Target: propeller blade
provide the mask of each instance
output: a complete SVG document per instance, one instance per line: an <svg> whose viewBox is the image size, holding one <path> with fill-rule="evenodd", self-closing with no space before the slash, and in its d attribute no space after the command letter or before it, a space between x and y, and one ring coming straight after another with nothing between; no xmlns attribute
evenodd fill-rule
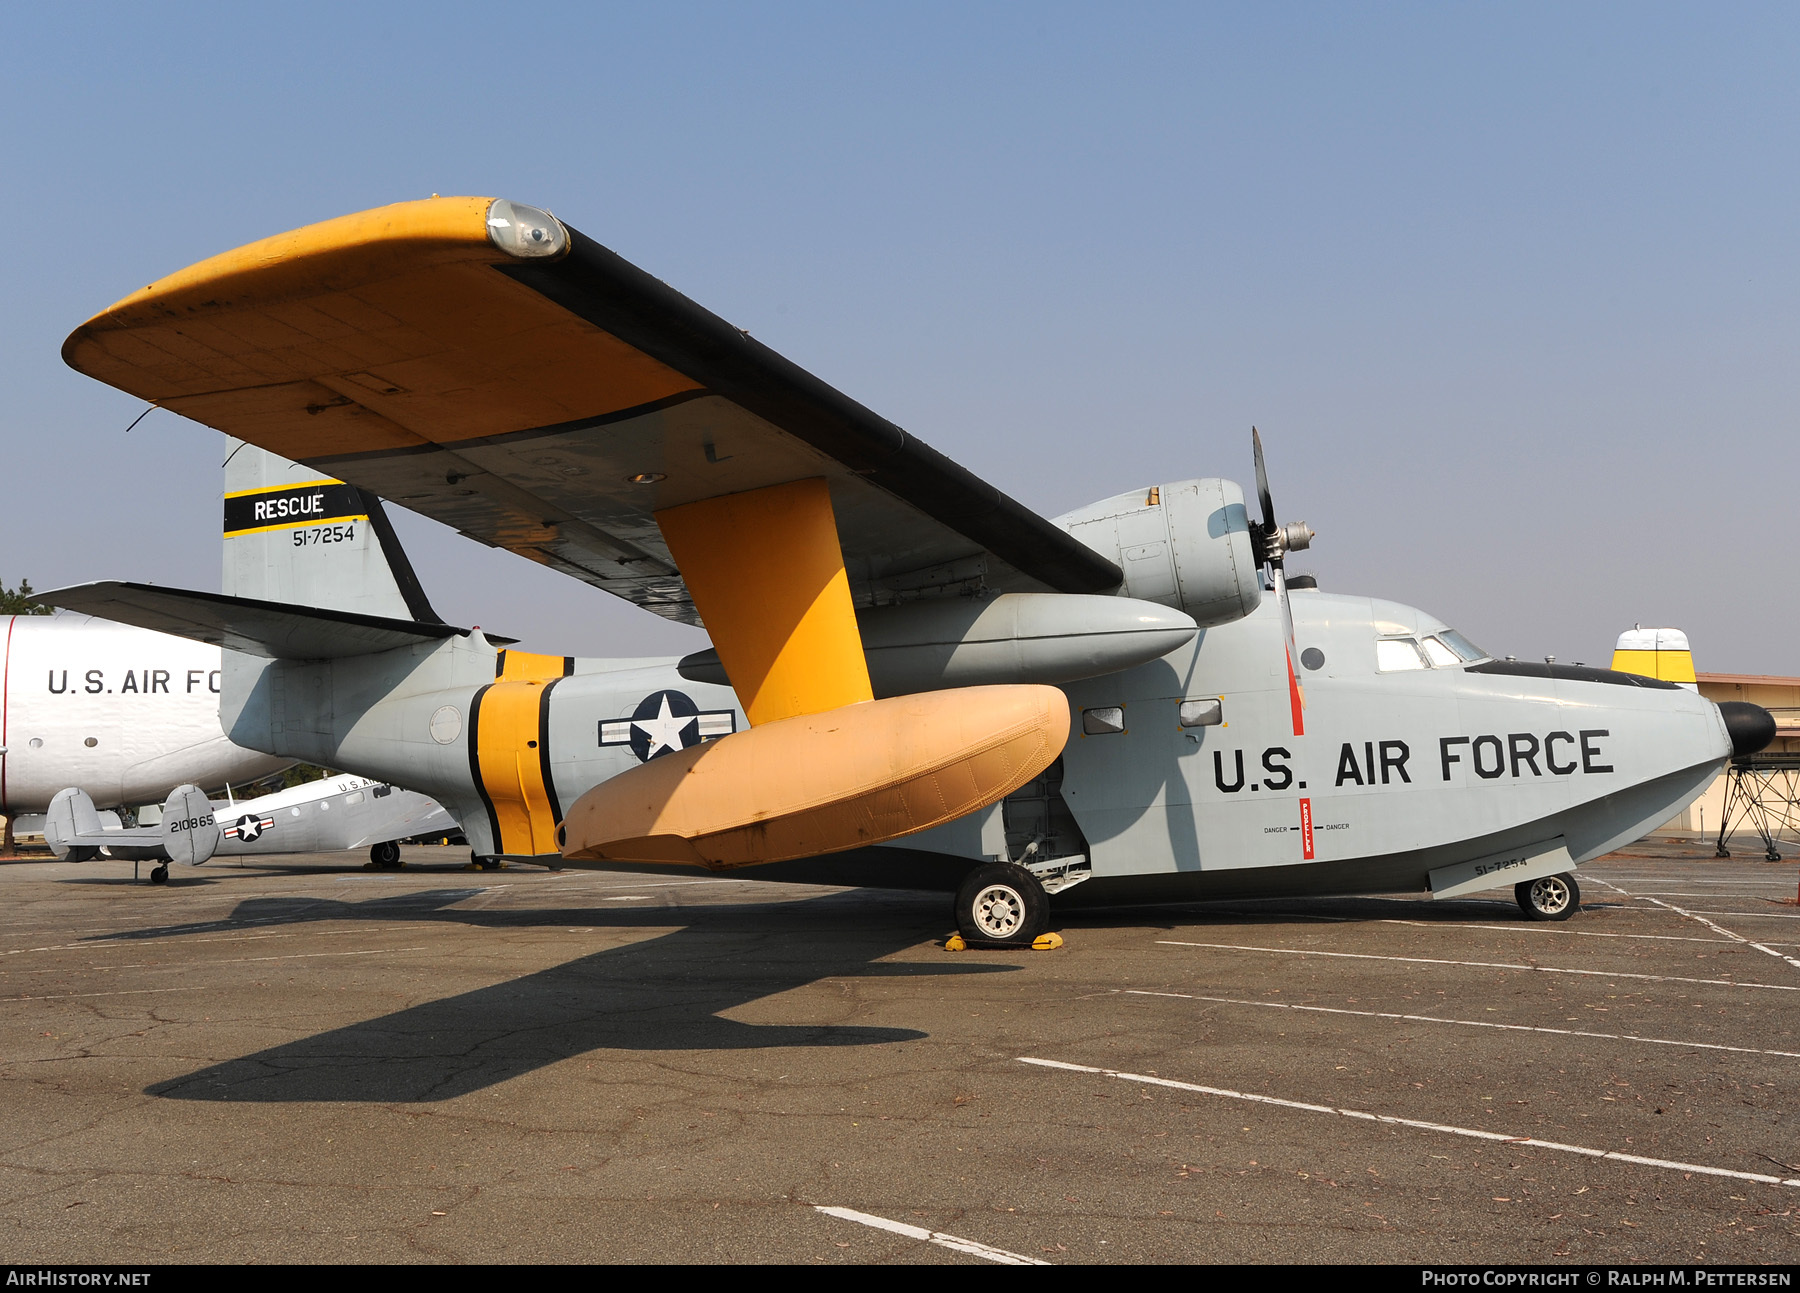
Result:
<svg viewBox="0 0 1800 1293"><path fill-rule="evenodd" d="M1304 735L1304 693L1299 674L1300 662L1295 633L1294 620L1284 568L1285 553L1291 549L1302 549L1309 546L1314 533L1303 523L1294 523L1283 529L1277 527L1259 431L1253 425L1252 434L1257 487L1262 513L1261 526L1254 526L1261 563L1268 568L1270 581L1281 615L1294 736Z"/></svg>
<svg viewBox="0 0 1800 1293"><path fill-rule="evenodd" d="M1257 488L1262 515L1263 526L1266 531L1273 532L1275 528L1274 510L1266 470L1263 446L1258 430L1253 426L1252 430L1254 458Z"/></svg>
<svg viewBox="0 0 1800 1293"><path fill-rule="evenodd" d="M1296 641L1294 622L1285 575L1281 565L1277 563L1272 566L1272 578L1275 594L1282 618L1294 736L1303 736L1304 689L1299 676L1300 661Z"/></svg>

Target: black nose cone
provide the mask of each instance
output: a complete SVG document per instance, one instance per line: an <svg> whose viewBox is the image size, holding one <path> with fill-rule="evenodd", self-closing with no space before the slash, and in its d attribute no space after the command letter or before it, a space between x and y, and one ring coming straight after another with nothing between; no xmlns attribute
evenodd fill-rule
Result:
<svg viewBox="0 0 1800 1293"><path fill-rule="evenodd" d="M1760 706L1743 702L1720 702L1719 707L1731 741L1734 756L1748 755L1764 749L1776 736L1776 722L1772 714Z"/></svg>

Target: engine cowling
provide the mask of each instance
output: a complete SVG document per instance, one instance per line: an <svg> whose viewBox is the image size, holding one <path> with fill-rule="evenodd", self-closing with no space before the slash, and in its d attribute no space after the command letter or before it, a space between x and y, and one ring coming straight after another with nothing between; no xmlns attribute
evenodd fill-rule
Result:
<svg viewBox="0 0 1800 1293"><path fill-rule="evenodd" d="M1201 628L1231 622L1252 613L1260 603L1262 588L1255 546L1242 488L1230 480L1205 478L1160 485L1104 499L1056 518L1055 523L1093 549L1115 561L1126 576L1118 595L1172 606L1187 613Z"/></svg>

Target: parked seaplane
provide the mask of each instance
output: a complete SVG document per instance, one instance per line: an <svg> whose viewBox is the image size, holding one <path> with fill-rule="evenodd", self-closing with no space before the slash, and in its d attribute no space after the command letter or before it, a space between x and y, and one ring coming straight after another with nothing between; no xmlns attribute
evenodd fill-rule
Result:
<svg viewBox="0 0 1800 1293"><path fill-rule="evenodd" d="M1718 706L1677 685L1612 670L1497 660L1425 610L1286 584L1285 560L1312 532L1277 520L1257 443L1257 516L1230 480L1189 478L1130 490L1053 520L1044 518L544 211L503 200L437 197L335 219L216 256L138 290L75 330L63 355L79 371L249 442L227 467L225 596L113 582L62 590L46 600L226 647L221 716L238 744L415 787L451 808L479 856L610 867L701 867L790 880L945 889L968 939L1027 944L1046 931L1051 904L1417 890L1443 898L1512 885L1527 916L1558 920L1577 909L1576 867L1666 820L1774 724L1755 706ZM710 634L713 649L680 660L611 662L518 652L421 614L371 545L367 503L377 495Z"/></svg>

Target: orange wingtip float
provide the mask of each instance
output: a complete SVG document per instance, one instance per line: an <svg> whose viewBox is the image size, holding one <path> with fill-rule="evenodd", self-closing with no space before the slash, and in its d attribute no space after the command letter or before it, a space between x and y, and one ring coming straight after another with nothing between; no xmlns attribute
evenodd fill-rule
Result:
<svg viewBox="0 0 1800 1293"><path fill-rule="evenodd" d="M1043 685L969 687L877 701L772 722L650 762L594 787L575 802L565 820L564 856L575 860L680 863L722 869L835 852L889 840L955 819L1016 790L1055 758L1069 736L1069 708L1062 691Z"/></svg>

